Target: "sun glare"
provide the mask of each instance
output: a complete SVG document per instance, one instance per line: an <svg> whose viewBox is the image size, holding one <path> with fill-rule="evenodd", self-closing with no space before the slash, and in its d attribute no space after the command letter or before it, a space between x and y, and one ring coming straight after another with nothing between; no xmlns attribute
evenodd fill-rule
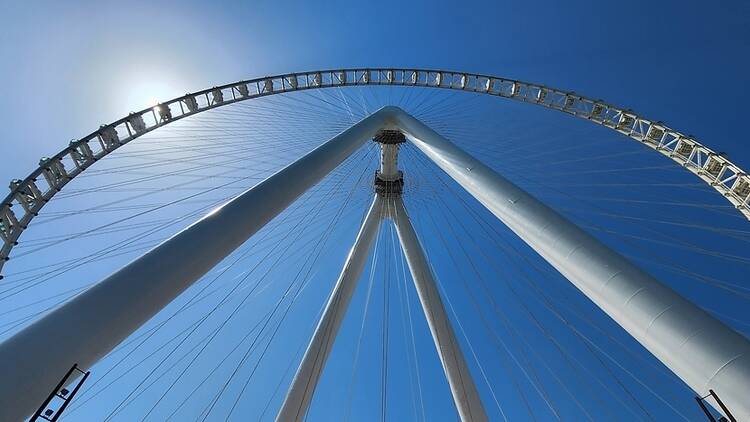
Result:
<svg viewBox="0 0 750 422"><path fill-rule="evenodd" d="M148 107L156 107L160 103L167 101L188 91L186 82L183 75L173 72L170 68L153 63L149 65L133 66L123 72L120 79L116 81L115 86L119 87L119 92L113 97L117 99L119 106L124 108L120 112L128 112Z"/></svg>

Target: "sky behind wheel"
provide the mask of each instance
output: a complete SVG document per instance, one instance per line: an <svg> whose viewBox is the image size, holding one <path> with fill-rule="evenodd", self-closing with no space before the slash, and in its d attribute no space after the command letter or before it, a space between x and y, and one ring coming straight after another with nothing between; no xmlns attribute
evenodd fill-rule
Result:
<svg viewBox="0 0 750 422"><path fill-rule="evenodd" d="M388 66L461 70L538 82L626 107L687 133L746 168L750 167L750 146L743 140L750 11L746 3L646 2L619 4L565 2L565 6L542 2L466 4L406 2L359 5L350 2L223 4L136 2L127 4L41 2L3 5L0 76L6 81L0 179L23 178L44 157L102 124L162 100L236 80L287 72L341 67ZM625 138L571 118L502 99L475 99L466 94L407 92L395 89L290 95L218 111L139 140L90 170L91 176L71 184L27 236L31 259L6 266L20 284L35 279L39 293L60 298L104 275L171 232L171 227L145 237L115 258L60 275L59 282L27 275L39 261L49 266L74 257L71 246L51 246L70 233L79 233L174 199L187 203L145 216L132 224L145 230L172 221L176 230L211 206L249 186L383 104L398 103L447 136L621 251L703 306L721 314L730 325L747 334L748 226L714 193L698 185L698 179ZM586 417L587 412L631 409L640 419L680 418L659 396L692 421L700 417L689 393L619 333L613 341L592 327L585 333L593 345L579 338L545 306L545 297L535 288L549 280L571 319L580 311L614 333L618 328L559 279L543 277L545 266L412 148L405 146L401 153L407 176L406 200L418 231L431 238L426 250L435 255L435 270L459 313L470 315L463 325L479 355L497 361L486 369L498 391L483 386L483 399L499 421L505 412L513 421L525 417L524 398L541 409L537 418ZM372 272L362 279L341 344L310 413L311 420L323 420L332 406L356 419L357 410L377 420L385 402L391 402L389 417L421 415L412 356L391 380L393 391L381 401L382 328L385 300L382 283L390 273L392 304L411 301L416 339L413 346L404 305L391 313L391 369L415 347L425 368L421 385L431 421L454 413L413 293L398 289L397 267L387 267L384 252L398 266L391 230L381 232L380 260L372 259ZM303 316L317 313L338 270L365 207L376 153L362 150L299 204L269 237L281 239L302 217L319 225L301 235L300 251L289 250L290 271L324 287L305 297L285 327L295 327L269 348L272 364L261 365L247 393L239 393L255 361L230 378L238 354L211 379L194 414L198 414L227 379L232 379L225 403L223 394L216 411L223 419L237 396L248 415L270 418L281 394L263 396L259 407L249 404L254 394L275 388L311 331ZM76 411L92 418L108 414L149 372L143 367ZM188 355L171 373L131 404L116 418L143 417L192 355ZM114 226L107 235L80 238L81 256L126 238ZM314 273L305 260L331 221L339 222ZM486 294L485 286L505 303L508 320L524 321L514 330L487 301L474 304L471 293ZM150 416L155 420L170 413L193 388L178 386ZM209 355L221 359L248 330L237 323ZM557 353L521 305L528 302L567 353ZM280 272L258 300L272 305L289 281ZM109 202L179 184L187 190L172 189L117 208ZM623 341L637 355L605 355L593 348ZM242 280L252 264L265 259L252 255L243 270L231 269L225 285ZM323 204L336 193L331 186L339 186L345 216ZM211 370L210 359L197 362L193 386ZM148 171L173 172L169 178L132 181ZM481 315L490 316L496 337L486 335ZM268 309L260 306L245 321L262 321ZM4 314L6 329L28 314ZM645 367L641 379L655 384L640 385L628 372ZM491 236L471 236L498 232L507 237L507 243L494 244ZM189 201L183 197L218 186L222 188ZM248 128L252 122L277 128L259 133ZM355 386L337 390L337 373ZM356 372L345 357L360 350ZM381 296L368 296L369 275ZM539 268L539 274L524 276L523 265ZM89 209L107 203L108 211L94 214ZM145 167L169 159L176 160L166 167ZM248 162L255 172L240 180ZM69 211L83 209L84 218L76 219ZM366 322L370 337L358 338ZM658 254L662 251L671 258L667 266ZM560 382L584 377L580 385ZM133 364L147 354L130 356ZM457 287L469 279L466 291ZM206 310L217 303L205 300Z"/></svg>

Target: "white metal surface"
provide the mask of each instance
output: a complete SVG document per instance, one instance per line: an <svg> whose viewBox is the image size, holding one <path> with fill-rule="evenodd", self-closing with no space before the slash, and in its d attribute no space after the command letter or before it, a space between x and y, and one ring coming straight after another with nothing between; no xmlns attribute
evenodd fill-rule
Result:
<svg viewBox="0 0 750 422"><path fill-rule="evenodd" d="M369 209L340 275L299 367L276 419L280 422L302 421L305 417L322 371L335 341L338 331L343 320L367 259L368 253L382 221L383 207L383 201L379 195L375 195L373 202Z"/></svg>
<svg viewBox="0 0 750 422"><path fill-rule="evenodd" d="M638 269L575 226L402 111L390 107L366 119L368 130L396 125L412 136L414 143L463 186L696 391L704 395L708 388L714 388L740 419L750 418L745 392L750 391L750 346L747 340ZM152 109L147 109L105 126L48 159L40 160L40 167L23 180L15 181L0 208L0 267L25 227L55 193L98 159L126 143L172 121L225 104L287 91L365 84L384 84L454 89L500 96L538 104L602 124L626 135L672 158L718 190L749 219L750 178L729 160L673 129L610 105L546 87L494 77L451 72L419 70L354 69L279 76L232 84L181 97ZM28 398L38 392L30 378L51 384L81 356L89 360L77 361L84 367L99 358L156 310L189 284L175 287L162 297L161 283L147 284L152 275L135 265L138 260L54 312L65 323L51 323L51 317L42 319L0 346L0 368L5 376L0 388L0 413L29 403ZM73 324L101 338L94 347L77 346L60 327ZM134 315L109 308L114 302L121 306L128 301L136 308ZM65 310L82 304L93 309L83 317ZM280 202L279 192L271 191L251 197ZM122 270L136 275L127 286L110 281L123 279ZM189 261L187 266L177 265L177 274L203 268ZM100 321L99 313L117 322L111 334L106 323ZM301 181L290 180L291 184L311 182L306 174ZM189 245L174 249L193 254ZM214 215L230 214L228 205ZM130 286L140 286L145 290L134 293ZM169 258L181 264L179 253ZM220 224L200 223L218 229ZM266 208L256 203L247 207ZM269 184L270 178L255 188ZM244 213L239 220L248 222ZM216 221L211 215L204 221Z"/></svg>
<svg viewBox="0 0 750 422"><path fill-rule="evenodd" d="M304 420L322 371L331 350L362 271L372 242L383 218L387 217L393 220L432 335L458 411L462 421L486 421L487 417L459 345L450 324L426 258L403 205L400 194L382 196L377 193L344 266L291 385L276 420L280 422L295 422ZM381 155L380 178L384 180L394 180L399 177L397 162L398 144L381 144ZM385 114L390 114L390 110L384 109Z"/></svg>
<svg viewBox="0 0 750 422"><path fill-rule="evenodd" d="M738 420L750 420L750 341L655 279L551 209L413 117L395 107L387 109L399 127L416 146L536 251L695 391L703 397L711 388L717 393Z"/></svg>
<svg viewBox="0 0 750 422"><path fill-rule="evenodd" d="M398 144L381 144L381 160L379 176L382 180L391 181L395 180L399 178L398 166L397 161L399 146Z"/></svg>
<svg viewBox="0 0 750 422"><path fill-rule="evenodd" d="M463 422L482 422L488 420L474 382L447 315L426 257L403 204L401 197L397 196L389 200L389 210L388 217L392 218L411 274L438 353L445 373L449 383L450 389L460 417Z"/></svg>
<svg viewBox="0 0 750 422"><path fill-rule="evenodd" d="M111 152L143 135L170 123L213 108L251 99L294 91L360 85L390 85L458 90L512 99L553 109L608 127L665 155L703 180L735 206L750 221L750 176L721 153L716 153L693 138L657 121L645 118L632 111L573 93L536 84L494 76L439 70L415 69L370 68L366 69L342 69L285 74L242 81L189 94L131 114L98 129L49 158L40 159L39 167L22 180L15 180L10 184L11 191L0 204L0 271L25 228L51 198L73 178Z"/></svg>
<svg viewBox="0 0 750 422"><path fill-rule="evenodd" d="M112 349L284 209L310 187L319 181L374 135L384 124L384 113L376 112L214 211L73 299L0 344L0 421L18 421L31 414L42 402L61 378L74 363L88 369Z"/></svg>

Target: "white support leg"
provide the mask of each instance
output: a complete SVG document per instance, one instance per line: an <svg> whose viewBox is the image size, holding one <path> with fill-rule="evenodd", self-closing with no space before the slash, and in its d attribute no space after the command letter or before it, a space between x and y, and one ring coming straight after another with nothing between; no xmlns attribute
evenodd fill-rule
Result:
<svg viewBox="0 0 750 422"><path fill-rule="evenodd" d="M348 256L344 266L295 376L276 420L282 422L303 421L322 372L355 289L362 273L368 254L381 222L384 204L377 194L363 222L354 244Z"/></svg>
<svg viewBox="0 0 750 422"><path fill-rule="evenodd" d="M655 279L617 253L420 122L398 108L389 107L390 122L400 128L415 145L536 251L695 391L703 397L712 388L738 420L750 420L750 341Z"/></svg>
<svg viewBox="0 0 750 422"><path fill-rule="evenodd" d="M373 136L385 124L383 112L379 111L366 118L262 182L212 212L203 218L10 338L0 345L0 421L18 421L33 413L75 362L82 368L89 368L182 292L277 215L309 188L319 181Z"/></svg>
<svg viewBox="0 0 750 422"><path fill-rule="evenodd" d="M390 216L393 220L417 291L444 370L447 377L453 398L462 421L487 421L487 417L473 379L451 326L434 279L423 250L401 200L399 196L389 200L391 208Z"/></svg>

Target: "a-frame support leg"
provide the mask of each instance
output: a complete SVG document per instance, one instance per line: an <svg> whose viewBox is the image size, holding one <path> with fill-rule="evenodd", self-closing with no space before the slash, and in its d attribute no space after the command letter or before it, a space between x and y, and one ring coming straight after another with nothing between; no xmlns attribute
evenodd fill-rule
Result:
<svg viewBox="0 0 750 422"><path fill-rule="evenodd" d="M281 409L277 417L277 421L287 422L303 420L328 357L365 264L369 250L377 233L382 218L383 204L382 198L376 195L359 232L328 302L294 378Z"/></svg>
<svg viewBox="0 0 750 422"><path fill-rule="evenodd" d="M402 199L398 196L389 200L389 217L393 219L401 245L431 332L459 414L462 421L486 421L487 417L473 380L449 320L424 252L404 207Z"/></svg>

